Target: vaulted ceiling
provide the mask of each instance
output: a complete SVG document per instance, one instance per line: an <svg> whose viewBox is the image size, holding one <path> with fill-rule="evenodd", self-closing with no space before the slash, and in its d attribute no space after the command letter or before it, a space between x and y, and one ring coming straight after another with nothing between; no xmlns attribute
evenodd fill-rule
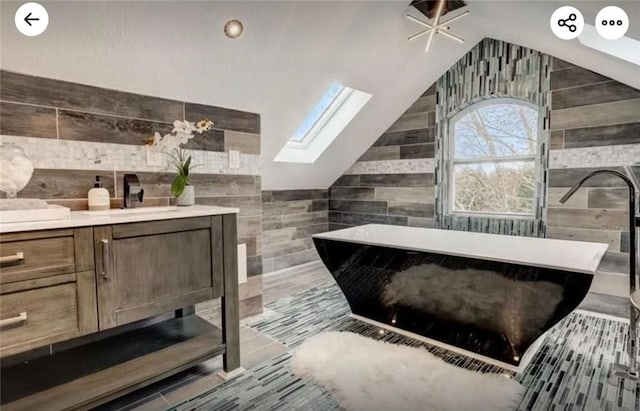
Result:
<svg viewBox="0 0 640 411"><path fill-rule="evenodd" d="M461 44L437 36L428 54L424 54L424 41L407 42L406 37L420 28L405 18L409 1L298 1L171 2L41 1L49 13L49 28L40 37L28 38L18 33L13 23L14 12L22 2L1 2L0 66L4 69L145 94L235 108L260 113L262 117L262 151L263 185L264 189L307 188L325 188L341 175L416 98L459 58L482 38L490 37L515 43L557 56L640 89L640 67L585 47L576 40L564 41L554 37L549 28L549 17L557 7L568 4L579 7L587 22L592 22L600 8L614 3L626 10L631 22L630 37L640 39L640 3L636 1L467 1L470 15L452 24L455 32L467 41ZM372 94L373 98L318 160L313 164L276 163L272 160L331 82L338 82ZM223 35L222 27L231 17L243 20L245 32L240 39L230 40Z"/></svg>

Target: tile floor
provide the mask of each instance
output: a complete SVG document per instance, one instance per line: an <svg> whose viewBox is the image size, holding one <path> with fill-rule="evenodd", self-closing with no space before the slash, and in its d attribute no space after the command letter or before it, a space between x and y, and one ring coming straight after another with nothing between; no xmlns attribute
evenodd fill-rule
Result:
<svg viewBox="0 0 640 411"><path fill-rule="evenodd" d="M514 374L499 368L389 332L382 332L377 328L349 318L349 308L340 291L324 268L318 264L311 264L281 274L266 276L264 283L265 312L261 315L244 321L241 330L241 364L249 371L225 383L215 373L221 369L221 359L215 359L101 407L105 410L167 410L290 409L329 410L340 409L332 396L322 388L301 380L290 372L289 363L293 349L307 338L325 330L341 330L355 332L386 341L423 347L447 361L462 367L483 372ZM607 383L607 371L616 360L626 358L623 349L627 326L626 322L575 312L548 334L543 345L523 374L515 377L527 388L518 410L619 410L628 411L640 409L640 385L619 381L614 385ZM216 321L215 309L206 306L198 311L201 316Z"/></svg>
<svg viewBox="0 0 640 411"><path fill-rule="evenodd" d="M640 384L618 379L611 385L608 380L608 372L616 361L627 362L623 348L626 343L627 322L583 311L573 312L546 335L541 347L523 373L517 375L501 368L378 328L347 317L349 309L336 284L327 283L266 305L265 313L249 322L250 327L279 341L288 348L288 352L249 370L243 375L179 405L178 411L204 410L258 410L289 409L340 410L331 394L316 385L300 379L291 372L289 363L294 349L310 336L329 330L347 331L394 343L421 347L448 362L470 370L507 375L519 381L525 388L524 396L516 409L520 411L577 410L593 411L608 410L632 411L640 409Z"/></svg>

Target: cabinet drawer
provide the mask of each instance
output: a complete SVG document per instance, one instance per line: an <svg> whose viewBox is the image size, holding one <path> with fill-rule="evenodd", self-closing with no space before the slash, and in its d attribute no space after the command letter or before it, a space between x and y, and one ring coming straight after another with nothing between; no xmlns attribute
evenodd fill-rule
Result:
<svg viewBox="0 0 640 411"><path fill-rule="evenodd" d="M79 334L78 329L78 308L76 283L69 283L59 285L3 295L0 299L0 332L2 336L0 340L0 352L3 356L28 349L74 337Z"/></svg>
<svg viewBox="0 0 640 411"><path fill-rule="evenodd" d="M38 278L75 271L74 241L73 232L69 235L56 237L4 242L0 246L0 283L7 283Z"/></svg>

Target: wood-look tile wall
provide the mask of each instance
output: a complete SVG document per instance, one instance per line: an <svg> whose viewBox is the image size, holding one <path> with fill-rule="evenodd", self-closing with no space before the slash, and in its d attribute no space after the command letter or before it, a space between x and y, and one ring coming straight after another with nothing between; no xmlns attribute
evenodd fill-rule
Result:
<svg viewBox="0 0 640 411"><path fill-rule="evenodd" d="M262 223L263 235L263 245L262 252L264 273L274 271L309 262L318 258L311 236L316 233L328 231L328 190L295 190L263 191L262 198L263 219Z"/></svg>
<svg viewBox="0 0 640 411"><path fill-rule="evenodd" d="M605 146L640 145L640 91L601 75L556 58L553 62L551 76L552 104L550 149L555 150L585 149L595 151ZM611 176L599 176L587 181L571 200L563 205L558 203L559 199L579 178L596 169L609 167L623 172L621 167L590 166L589 161L585 159L583 168L551 168L549 172L548 192L549 196L547 215L549 238L567 239L608 243L610 247L601 270L624 274L628 274L628 191L620 180ZM640 157L633 163L629 164L640 179Z"/></svg>
<svg viewBox="0 0 640 411"><path fill-rule="evenodd" d="M329 198L329 225L332 230L370 223L432 227L434 212L434 186L432 173L379 173L377 174L345 174L330 187ZM405 112L360 158L358 162L374 162L384 160L402 160L433 159L436 130L435 112L436 106L435 86L431 86Z"/></svg>
<svg viewBox="0 0 640 411"><path fill-rule="evenodd" d="M156 131L165 133L171 130L173 121L185 119L193 121L206 117L215 122L213 130L191 139L184 148L209 152L227 152L232 149L257 158L260 153L260 115L229 109L166 99L10 72L0 70L0 135L7 136L34 137L40 139L56 139L62 142L95 142L121 145L125 154L127 147L140 146ZM121 183L124 173L131 172L138 174L145 192L144 206L170 205L172 198L169 187L174 173L141 171L147 169L134 161L126 167L107 170L101 168L80 170L72 164L65 164L52 157L50 168L37 168L31 181L18 196L24 198L40 198L78 210L87 208L87 191L93 187L94 176L99 175L112 197L112 207L120 207L122 202ZM196 189L197 203L240 208L238 223L239 243L246 243L248 277L262 275L262 211L260 175L234 175L231 169L222 173L192 174L191 181ZM261 279L252 279L250 292L241 290L241 294L253 300L243 305L245 315L262 312Z"/></svg>

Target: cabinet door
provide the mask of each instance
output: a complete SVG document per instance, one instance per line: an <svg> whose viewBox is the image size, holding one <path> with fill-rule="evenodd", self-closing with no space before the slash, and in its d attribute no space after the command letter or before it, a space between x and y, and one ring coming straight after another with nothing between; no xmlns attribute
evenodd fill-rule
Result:
<svg viewBox="0 0 640 411"><path fill-rule="evenodd" d="M100 329L110 328L211 299L213 294L211 232L210 219L206 218L203 222L201 229L196 223L191 230L171 232L177 228L186 226L173 224L171 220L164 222L153 222L135 225L106 227L96 227L95 231L98 286L98 296Z"/></svg>

